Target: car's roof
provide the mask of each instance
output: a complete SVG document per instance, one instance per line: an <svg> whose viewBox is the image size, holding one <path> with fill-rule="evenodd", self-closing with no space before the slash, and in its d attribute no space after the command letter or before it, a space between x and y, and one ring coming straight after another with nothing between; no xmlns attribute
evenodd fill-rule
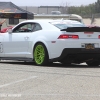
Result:
<svg viewBox="0 0 100 100"><path fill-rule="evenodd" d="M66 24L68 23L72 24L70 23L75 23L79 24L77 23L82 24L80 22L73 20L65 20L61 19L60 21L60 19L54 20L50 19L52 20L48 19L41 19L37 20L26 20L21 23L26 22L31 22L44 23L50 23L48 22L53 23L67 22L66 23Z"/></svg>

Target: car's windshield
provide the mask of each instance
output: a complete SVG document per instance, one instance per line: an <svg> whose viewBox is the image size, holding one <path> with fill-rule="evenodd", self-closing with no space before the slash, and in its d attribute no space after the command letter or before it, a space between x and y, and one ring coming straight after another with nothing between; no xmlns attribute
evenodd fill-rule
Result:
<svg viewBox="0 0 100 100"><path fill-rule="evenodd" d="M85 27L85 25L83 24L52 24L55 26L59 28L60 29L64 29L68 27Z"/></svg>

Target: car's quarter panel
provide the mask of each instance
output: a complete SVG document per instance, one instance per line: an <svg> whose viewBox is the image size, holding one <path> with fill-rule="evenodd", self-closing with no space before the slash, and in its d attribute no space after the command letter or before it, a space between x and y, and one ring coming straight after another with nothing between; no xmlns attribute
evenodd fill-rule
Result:
<svg viewBox="0 0 100 100"><path fill-rule="evenodd" d="M45 45L48 52L49 58L51 58L51 49L50 51L51 47L50 45L54 43L52 42L55 41L61 33L60 31L54 31L50 30L50 31L45 30L47 31L41 30L40 31L34 32L31 36L28 50L29 54L29 55L26 56L30 58L33 57L33 53L34 47L36 44L36 43L40 42L44 44ZM51 35L54 34L53 36ZM53 46L52 47L53 49Z"/></svg>

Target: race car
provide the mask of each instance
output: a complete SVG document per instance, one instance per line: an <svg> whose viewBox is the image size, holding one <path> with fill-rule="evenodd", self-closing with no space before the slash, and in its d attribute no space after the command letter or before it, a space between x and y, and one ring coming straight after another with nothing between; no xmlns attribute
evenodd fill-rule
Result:
<svg viewBox="0 0 100 100"><path fill-rule="evenodd" d="M59 62L63 64L80 63L86 62L89 66L98 66L100 63L99 64L100 58L100 28L98 27L88 27L81 23L77 21L69 20L28 20L21 22L15 26L11 29L7 30L9 31L5 33L4 34L0 33L0 59L5 60L9 60L28 61L34 61L36 64L37 65L41 66L49 64L49 62Z"/></svg>

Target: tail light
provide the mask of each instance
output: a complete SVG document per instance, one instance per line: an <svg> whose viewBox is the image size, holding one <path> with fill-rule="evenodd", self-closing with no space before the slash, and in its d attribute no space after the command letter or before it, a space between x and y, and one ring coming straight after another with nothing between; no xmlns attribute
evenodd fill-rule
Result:
<svg viewBox="0 0 100 100"><path fill-rule="evenodd" d="M98 37L100 40L100 35Z"/></svg>
<svg viewBox="0 0 100 100"><path fill-rule="evenodd" d="M79 39L79 36L77 35L69 35L63 34L59 36L58 39Z"/></svg>

